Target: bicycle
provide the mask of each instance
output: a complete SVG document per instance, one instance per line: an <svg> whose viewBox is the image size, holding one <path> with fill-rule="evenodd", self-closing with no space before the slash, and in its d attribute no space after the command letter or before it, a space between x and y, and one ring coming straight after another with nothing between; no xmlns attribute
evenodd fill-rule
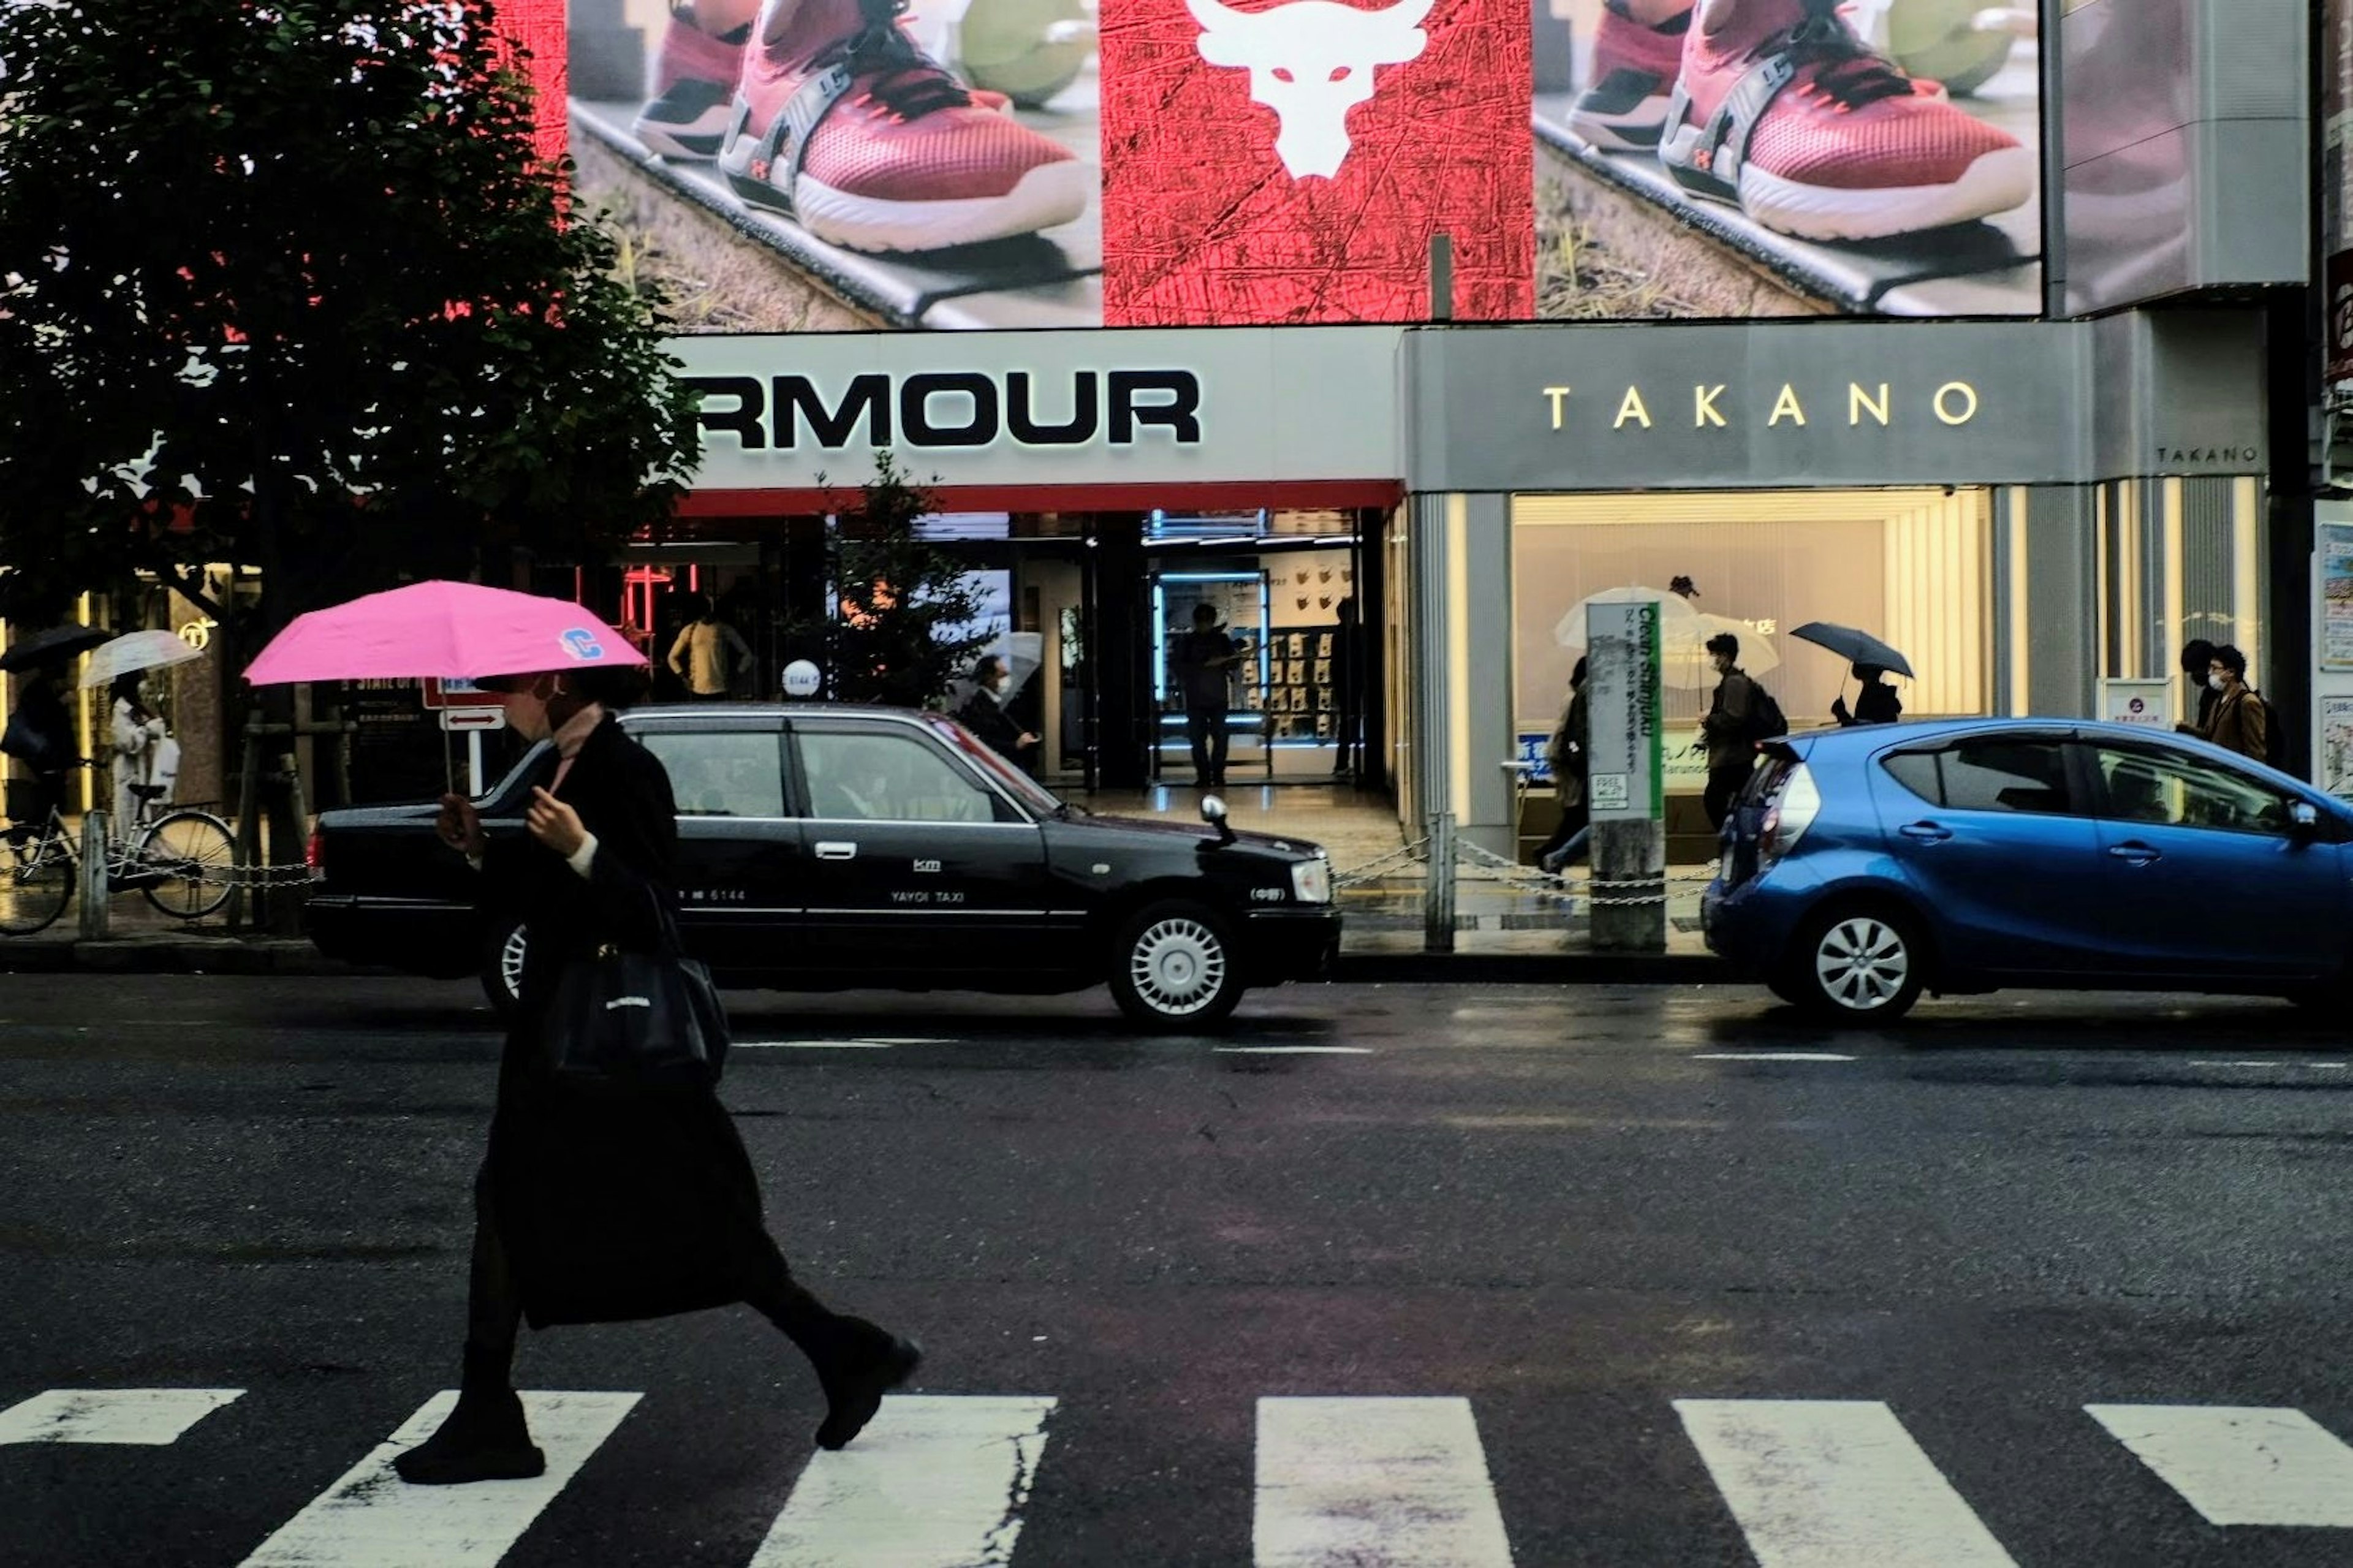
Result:
<svg viewBox="0 0 2353 1568"><path fill-rule="evenodd" d="M178 807L151 820L150 816L165 786L132 784L128 790L140 803L136 819L105 847L109 892L136 888L162 912L187 921L216 912L228 898L237 857L234 833L221 818L193 807ZM0 936L27 936L45 929L62 915L80 879L81 847L54 804L42 825L13 824L5 833L5 857L0 857ZM76 766L95 765L83 759Z"/></svg>

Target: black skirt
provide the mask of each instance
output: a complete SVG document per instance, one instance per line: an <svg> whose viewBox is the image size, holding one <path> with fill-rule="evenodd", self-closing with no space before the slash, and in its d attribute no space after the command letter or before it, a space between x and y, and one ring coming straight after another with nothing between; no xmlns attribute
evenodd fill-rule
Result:
<svg viewBox="0 0 2353 1568"><path fill-rule="evenodd" d="M488 1151L492 1213L518 1286L526 1320L532 1326L631 1321L712 1308L758 1297L787 1273L765 1226L758 1180L730 1115L711 1089L593 1098L547 1083L532 1071L533 1025L521 1023L509 1039Z"/></svg>

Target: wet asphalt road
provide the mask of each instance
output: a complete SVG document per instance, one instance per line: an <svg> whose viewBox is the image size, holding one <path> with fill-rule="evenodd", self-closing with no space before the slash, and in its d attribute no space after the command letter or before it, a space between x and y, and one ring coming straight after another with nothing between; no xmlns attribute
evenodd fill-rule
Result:
<svg viewBox="0 0 2353 1568"><path fill-rule="evenodd" d="M2353 1041L2279 1005L2177 998L1991 998L1929 1005L1902 1031L1824 1037L1748 989L1305 987L1256 996L1219 1040L1129 1037L1101 994L1050 1000L736 996L738 1051L726 1087L788 1256L821 1295L923 1339L923 1394L1055 1396L1029 1486L992 1549L1021 1568L1251 1563L1261 1398L1397 1394L1468 1400L1493 1508L1517 1564L1741 1564L1760 1557L1673 1401L1882 1401L2008 1558L2026 1566L2353 1563L2353 1529L2215 1525L2084 1412L2103 1404L2288 1407L2352 1439ZM497 1039L470 986L412 982L0 975L0 1411L53 1389L231 1387L248 1392L166 1446L0 1445L0 1562L236 1565L455 1378L470 1176L489 1109ZM504 1554L512 1565L751 1563L807 1463L818 1398L807 1369L762 1321L744 1310L528 1337L518 1380L527 1389L632 1391L644 1396Z"/></svg>

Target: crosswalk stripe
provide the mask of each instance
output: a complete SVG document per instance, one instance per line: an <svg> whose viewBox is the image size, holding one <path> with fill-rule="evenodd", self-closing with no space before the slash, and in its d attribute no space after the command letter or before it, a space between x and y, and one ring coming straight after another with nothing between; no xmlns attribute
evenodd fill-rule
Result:
<svg viewBox="0 0 2353 1568"><path fill-rule="evenodd" d="M545 1454L546 1473L532 1479L426 1487L403 1483L391 1469L393 1457L429 1436L453 1409L459 1394L448 1390L431 1398L387 1440L297 1514L245 1560L244 1568L493 1568L643 1396L636 1393L526 1392L522 1394L533 1439Z"/></svg>
<svg viewBox="0 0 2353 1568"><path fill-rule="evenodd" d="M1258 1401L1254 1552L1257 1568L1509 1568L1512 1558L1470 1403L1459 1397L1268 1397Z"/></svg>
<svg viewBox="0 0 2353 1568"><path fill-rule="evenodd" d="M750 1568L1001 1568L1010 1561L1046 1437L1046 1420L1058 1402L1050 1396L886 1396L881 1410L849 1449L815 1454L800 1477Z"/></svg>
<svg viewBox="0 0 2353 1568"><path fill-rule="evenodd" d="M1883 1402L1677 1400L1674 1407L1763 1568L2016 1568L2009 1556Z"/></svg>
<svg viewBox="0 0 2353 1568"><path fill-rule="evenodd" d="M173 1444L203 1417L241 1397L242 1389L150 1388L103 1390L51 1390L0 1412L0 1444L94 1444L158 1446Z"/></svg>
<svg viewBox="0 0 2353 1568"><path fill-rule="evenodd" d="M2085 1410L2212 1525L2353 1528L2353 1449L2300 1411L2293 1408L2118 1405L2084 1406Z"/></svg>

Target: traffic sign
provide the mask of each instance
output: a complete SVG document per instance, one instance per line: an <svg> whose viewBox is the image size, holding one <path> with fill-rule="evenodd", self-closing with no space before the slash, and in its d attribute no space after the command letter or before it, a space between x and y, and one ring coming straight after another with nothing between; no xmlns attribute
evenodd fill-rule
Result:
<svg viewBox="0 0 2353 1568"><path fill-rule="evenodd" d="M447 731L484 731L503 729L506 722L503 708L465 707L445 707L440 711L440 727Z"/></svg>
<svg viewBox="0 0 2353 1568"><path fill-rule="evenodd" d="M427 677L423 681L424 707L429 710L455 709L498 708L502 705L498 694L481 690L471 681L459 679ZM498 725L481 726L495 729Z"/></svg>

